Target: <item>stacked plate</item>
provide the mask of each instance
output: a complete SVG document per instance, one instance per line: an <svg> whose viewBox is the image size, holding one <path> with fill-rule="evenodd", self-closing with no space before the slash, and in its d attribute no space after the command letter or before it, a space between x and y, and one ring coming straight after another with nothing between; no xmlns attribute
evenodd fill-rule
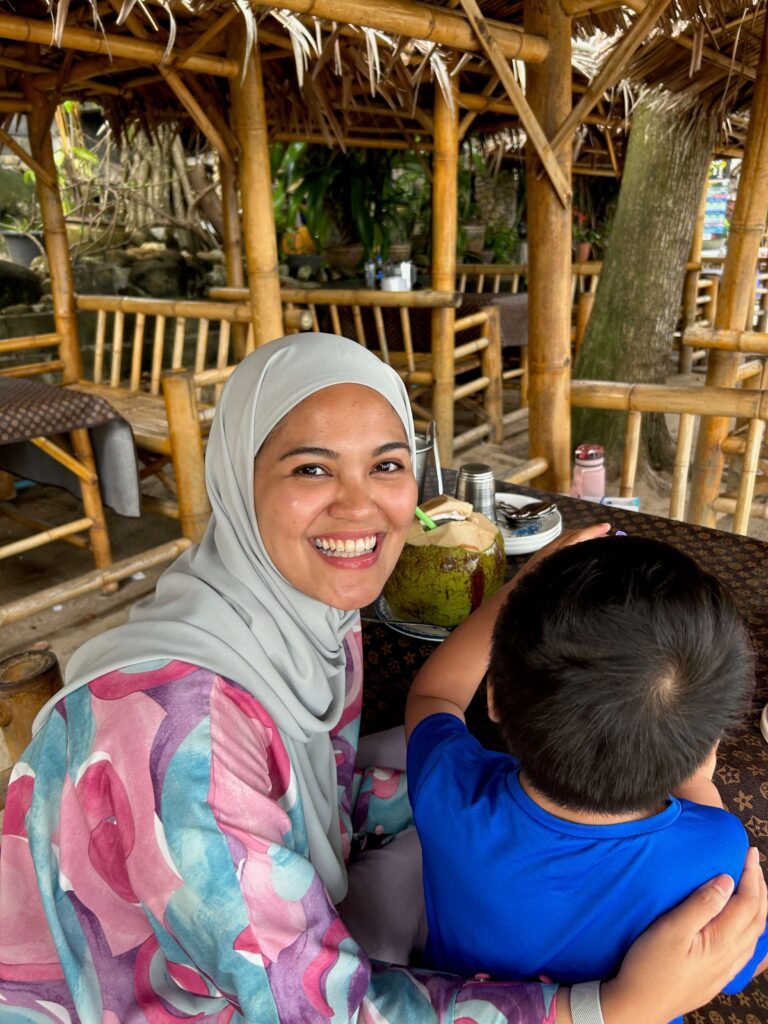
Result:
<svg viewBox="0 0 768 1024"><path fill-rule="evenodd" d="M562 532L563 525L561 513L557 508L529 522L514 531L506 525L503 515L499 512L497 516L497 523L504 539L505 551L507 555L514 555L531 553L546 545ZM496 493L496 500L518 508L522 508L541 499L512 493Z"/></svg>

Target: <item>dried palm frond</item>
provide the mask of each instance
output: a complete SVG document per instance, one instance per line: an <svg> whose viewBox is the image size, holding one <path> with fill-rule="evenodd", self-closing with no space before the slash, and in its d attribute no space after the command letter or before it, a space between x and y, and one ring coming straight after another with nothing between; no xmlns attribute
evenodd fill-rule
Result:
<svg viewBox="0 0 768 1024"><path fill-rule="evenodd" d="M279 22L288 33L293 50L298 82L301 88L304 81L304 75L308 67L311 54L317 56L322 51L318 47L315 39L298 16L289 11L281 9L270 9L265 12L265 16L270 16Z"/></svg>

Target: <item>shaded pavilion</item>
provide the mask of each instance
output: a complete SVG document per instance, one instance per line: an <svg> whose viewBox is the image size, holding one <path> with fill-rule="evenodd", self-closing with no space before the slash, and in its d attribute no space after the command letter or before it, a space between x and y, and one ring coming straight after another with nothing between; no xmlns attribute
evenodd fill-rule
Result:
<svg viewBox="0 0 768 1024"><path fill-rule="evenodd" d="M455 286L457 162L459 142L469 130L485 134L517 126L526 130L528 185L530 410L531 455L547 460L541 486L566 490L570 471L569 392L570 378L571 182L574 133L584 125L605 155L589 162L592 173L619 173L627 113L623 102L606 98L613 85L625 77L718 100L729 113L727 151L743 146L745 115L753 103L766 5L722 0L635 0L630 8L601 0L494 0L427 3L416 0L286 0L278 10L221 0L211 3L175 2L140 5L120 1L58 0L48 18L43 0L24 0L0 15L0 112L28 114L31 153L18 153L36 173L51 270L56 327L76 360L79 356L71 270L50 140L54 106L65 98L96 99L119 134L134 122L149 130L163 122L194 126L218 153L225 219L225 253L229 285L243 286L242 259L244 253L256 345L283 333L267 146L270 140L303 140L328 144L414 149L431 154L433 195L432 288L449 293ZM598 31L621 34L592 82L571 70L572 39ZM437 416L451 397L440 367L435 368L432 406ZM453 308L433 311L433 336L452 332ZM17 151L5 122L0 139ZM296 79L298 64L307 64L301 83ZM525 66L525 90L519 85L521 63ZM744 251L739 273L751 257Z"/></svg>

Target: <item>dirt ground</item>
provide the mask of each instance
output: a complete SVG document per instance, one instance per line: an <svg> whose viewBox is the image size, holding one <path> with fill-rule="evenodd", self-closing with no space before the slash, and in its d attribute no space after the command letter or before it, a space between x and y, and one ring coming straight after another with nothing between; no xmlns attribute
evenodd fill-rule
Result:
<svg viewBox="0 0 768 1024"><path fill-rule="evenodd" d="M88 638L126 620L132 604L151 592L164 566L158 566L122 583L116 593L108 596L95 592L39 613L19 622L0 627L0 657L26 649L37 643L47 644L56 654L63 668L73 651ZM53 543L0 562L0 604L21 597L91 570L92 564L89 552L64 543ZM179 532L177 521L149 513L138 520L121 517L107 511L114 560L118 560L176 537ZM487 462L502 479L528 459L528 435L524 420L502 445L481 444L460 452L454 460L454 466L474 461ZM65 492L56 489L31 486L20 491L16 503L19 512L54 523L79 516L77 501ZM667 515L670 482L668 474L653 481L639 480L636 492L641 500L641 514ZM0 516L0 543L26 536L24 528ZM768 524L767 520L751 519L749 535L768 542ZM694 373L689 378L671 377L670 382L702 383L702 375ZM619 493L615 484L619 468L615 466L612 485L609 472L608 493ZM719 528L730 529L730 517L724 517L719 524Z"/></svg>

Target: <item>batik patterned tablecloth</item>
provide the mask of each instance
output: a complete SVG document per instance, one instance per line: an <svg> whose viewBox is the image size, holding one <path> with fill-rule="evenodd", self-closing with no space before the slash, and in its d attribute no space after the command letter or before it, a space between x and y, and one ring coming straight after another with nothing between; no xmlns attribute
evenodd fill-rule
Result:
<svg viewBox="0 0 768 1024"><path fill-rule="evenodd" d="M558 496L557 500L567 529L605 521L628 534L655 538L671 543L694 558L703 568L726 583L747 620L756 655L757 684L751 710L742 726L721 743L715 780L727 809L740 818L759 850L764 869L768 858L768 746L759 731L760 710L768 701L768 602L765 595L768 578L768 544L718 531ZM413 675L435 645L400 635L379 621L364 621L365 685L363 732L368 732L402 723L405 697ZM711 1004L685 1017L686 1024L768 1024L768 980L764 974L736 996L720 995ZM498 736L485 713L484 696L479 693L466 716L471 728L487 746L499 746ZM525 558L508 558L510 575L525 562ZM512 488L526 494L538 493L525 488Z"/></svg>

